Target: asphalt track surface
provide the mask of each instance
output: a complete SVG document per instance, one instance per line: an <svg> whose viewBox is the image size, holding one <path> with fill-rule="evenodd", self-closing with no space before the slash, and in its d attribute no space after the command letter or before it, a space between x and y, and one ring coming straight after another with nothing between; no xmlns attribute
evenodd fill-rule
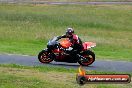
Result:
<svg viewBox="0 0 132 88"><path fill-rule="evenodd" d="M32 56L16 55L10 55L2 54L4 55L0 55L0 64L14 64L26 66L48 66L52 67L53 66L60 67L64 67L70 69L68 68L73 68L78 69L79 66L81 66L77 63L70 63L60 62L56 62L54 61L48 64L43 64L38 61L37 56ZM113 72L111 71L120 72L132 72L132 62L120 61L108 61L100 60L96 60L93 64L89 66L87 66L83 67L87 70L103 71L108 71Z"/></svg>
<svg viewBox="0 0 132 88"><path fill-rule="evenodd" d="M38 0L39 1L35 0L37 1L29 0L0 0L1 3L23 3L36 4L49 4L53 5L51 4L56 5L60 5L64 4L62 5L69 4L76 4L89 5L95 5L108 4L132 4L132 1L124 2L110 2L108 1L104 2L102 1L103 2L99 1L95 2L97 1L93 2L61 2L59 1L53 2Z"/></svg>

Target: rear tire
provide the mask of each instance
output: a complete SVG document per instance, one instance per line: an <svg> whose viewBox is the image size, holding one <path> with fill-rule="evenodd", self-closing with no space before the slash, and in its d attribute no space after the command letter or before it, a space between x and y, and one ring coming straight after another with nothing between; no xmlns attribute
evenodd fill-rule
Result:
<svg viewBox="0 0 132 88"><path fill-rule="evenodd" d="M41 63L49 63L53 61L53 59L48 56L51 54L46 51L48 50L43 50L38 54L38 58Z"/></svg>
<svg viewBox="0 0 132 88"><path fill-rule="evenodd" d="M89 50L84 52L81 54L81 55L87 59L88 59L88 62L85 62L85 63L81 61L78 61L79 64L83 66L87 66L92 64L95 60L95 56L94 52L93 52Z"/></svg>

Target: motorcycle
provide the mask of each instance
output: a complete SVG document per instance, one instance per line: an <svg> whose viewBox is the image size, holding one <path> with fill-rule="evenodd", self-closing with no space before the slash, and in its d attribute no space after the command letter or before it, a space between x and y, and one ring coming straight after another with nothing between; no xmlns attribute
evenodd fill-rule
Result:
<svg viewBox="0 0 132 88"><path fill-rule="evenodd" d="M83 45L83 49L80 51L82 52L76 53L76 56L66 52L68 50L72 49L71 47L71 43L69 39L67 38L63 38L58 41L56 41L57 37L52 38L54 39L49 40L47 44L47 48L43 50L40 52L39 52L38 56L38 60L42 63L49 63L53 61L53 60L57 62L64 62L73 63L77 63L77 61L80 65L85 66L91 65L95 60L95 56L94 52L92 52L90 48L95 47L96 45L96 43L90 42L84 42Z"/></svg>

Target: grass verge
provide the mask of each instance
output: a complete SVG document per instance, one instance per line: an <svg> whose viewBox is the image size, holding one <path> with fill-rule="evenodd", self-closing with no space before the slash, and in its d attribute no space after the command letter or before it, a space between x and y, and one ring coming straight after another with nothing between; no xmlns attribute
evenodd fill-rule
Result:
<svg viewBox="0 0 132 88"><path fill-rule="evenodd" d="M17 87L22 88L54 88L81 88L79 87L88 88L107 88L120 88L118 87L124 88L128 88L132 87L132 83L126 84L87 84L83 86L81 86L77 84L75 78L76 78L77 70L75 69L71 69L69 72L69 70L65 68L61 68L55 67L54 68L48 67L42 66L44 67L33 67L21 66L13 64L9 64L11 65L0 65L0 88L19 88ZM113 73L115 72L103 72L87 71L87 73L94 74L101 74L108 73L106 74ZM130 74L132 74L131 72Z"/></svg>

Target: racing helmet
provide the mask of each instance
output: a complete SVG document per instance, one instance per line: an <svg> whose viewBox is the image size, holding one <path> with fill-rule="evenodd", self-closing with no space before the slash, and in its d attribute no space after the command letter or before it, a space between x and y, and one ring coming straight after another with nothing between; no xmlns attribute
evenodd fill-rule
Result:
<svg viewBox="0 0 132 88"><path fill-rule="evenodd" d="M67 28L66 32L66 36L71 37L72 36L74 32L73 28Z"/></svg>

